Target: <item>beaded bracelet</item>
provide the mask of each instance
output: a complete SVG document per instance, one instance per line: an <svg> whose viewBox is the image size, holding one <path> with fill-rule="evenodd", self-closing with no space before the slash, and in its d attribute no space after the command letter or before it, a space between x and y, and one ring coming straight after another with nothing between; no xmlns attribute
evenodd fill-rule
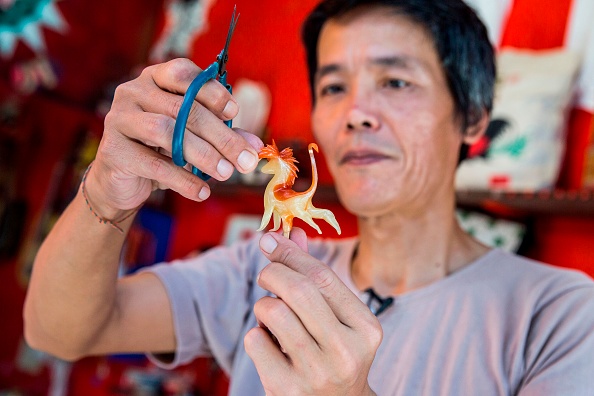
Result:
<svg viewBox="0 0 594 396"><path fill-rule="evenodd" d="M93 163L91 162L87 168L83 176L81 184L81 188L82 194L88 208L94 216L98 219L100 224L108 224L123 234L124 232L123 228L118 225L133 215L138 211L138 208L129 213L121 219L117 221L108 220L99 215L92 207L88 198L85 186L87 176L91 168Z"/></svg>

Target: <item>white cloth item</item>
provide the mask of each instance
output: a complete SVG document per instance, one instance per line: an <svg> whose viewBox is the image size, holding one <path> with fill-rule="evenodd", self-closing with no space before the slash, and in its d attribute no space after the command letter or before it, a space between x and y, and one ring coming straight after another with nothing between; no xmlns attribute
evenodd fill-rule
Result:
<svg viewBox="0 0 594 396"><path fill-rule="evenodd" d="M594 0L573 0L566 27L565 42L565 48L577 53L582 57L580 73L578 79L575 106L594 113L594 22ZM500 47L507 20L514 5L514 0L465 0L467 4L473 7L487 27L491 41L495 47ZM539 14L547 12L544 10L535 10L533 18L538 18Z"/></svg>
<svg viewBox="0 0 594 396"><path fill-rule="evenodd" d="M459 209L456 212L456 216L460 225L463 230L485 245L492 247L501 249L508 252L517 252L523 240L527 226L518 222L492 217L482 213Z"/></svg>
<svg viewBox="0 0 594 396"><path fill-rule="evenodd" d="M456 176L456 188L460 190L467 189L500 189L514 191L533 191L553 187L557 180L563 157L565 145L565 131L567 116L574 90L575 80L580 65L580 56L572 52L561 49L542 51L506 49L497 55L498 79L492 116L492 120L499 120L509 125L498 136L492 137L486 157L478 156L466 160L459 166ZM499 180L506 180L503 184Z"/></svg>
<svg viewBox="0 0 594 396"><path fill-rule="evenodd" d="M571 12L566 34L565 47L570 50L575 51L582 56L582 65L577 84L577 89L576 106L590 112L594 112L594 10L594 1L590 0L573 0Z"/></svg>

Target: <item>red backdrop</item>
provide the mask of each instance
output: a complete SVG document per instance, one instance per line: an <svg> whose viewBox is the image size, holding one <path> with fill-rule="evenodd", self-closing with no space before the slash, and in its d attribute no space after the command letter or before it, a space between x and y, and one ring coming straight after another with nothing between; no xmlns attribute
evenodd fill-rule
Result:
<svg viewBox="0 0 594 396"><path fill-rule="evenodd" d="M20 42L13 57L0 61L0 104L15 103L20 107L16 125L2 126L0 132L19 141L18 194L26 199L30 208L26 220L28 233L34 226L43 204L53 166L66 155L77 131L82 127L100 134L102 119L95 112L101 99L109 99L110 87L130 76L136 66L146 61L150 44L162 19L162 4L161 0L141 1L137 0L92 2L76 0L64 0L57 3L69 27L66 32L59 33L49 29L42 29L47 46L46 56L55 68L58 78L58 87L28 96L18 95L11 86L11 75L14 67L40 56ZM230 49L229 73L231 83L242 77L266 83L274 96L268 125L270 136L280 141L298 137L307 142L312 140L309 118L310 105L303 51L299 41L299 23L316 1L289 2L237 0L233 2L217 1L209 13L209 29L194 41L191 58L203 68L212 62L221 50L234 3L241 15ZM216 244L221 241L226 217L237 212L261 214L262 204L259 197L219 197L199 205L174 195L173 199L174 229L169 258L181 257L198 247ZM17 280L17 258L0 262L0 275L4 281L0 293L2 336L0 343L0 388L20 387L34 394L48 384L47 372L31 375L20 371L14 364L22 332L21 312L25 289ZM557 265L579 268L594 276L591 245L594 240L594 220L586 218L547 216L535 219L536 249L530 252L531 256ZM562 44L571 0L550 0L545 8L539 0L516 0L505 29L501 45L528 48L551 48ZM592 122L592 114L582 110L574 110L569 124L568 149L559 185L567 189L581 186L584 152ZM334 211L346 236L355 235L356 227L353 217L335 203L319 204ZM321 183L330 182L330 177L319 155ZM322 224L325 235L333 235L332 229ZM311 236L314 231L306 227Z"/></svg>

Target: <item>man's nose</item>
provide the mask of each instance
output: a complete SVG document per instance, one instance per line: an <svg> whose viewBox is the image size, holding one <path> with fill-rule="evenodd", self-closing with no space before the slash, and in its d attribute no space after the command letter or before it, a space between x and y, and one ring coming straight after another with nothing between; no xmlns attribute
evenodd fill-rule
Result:
<svg viewBox="0 0 594 396"><path fill-rule="evenodd" d="M367 111L359 107L353 107L349 112L347 120L347 129L354 131L360 131L364 130L373 131L378 129L380 124L378 118L374 115Z"/></svg>

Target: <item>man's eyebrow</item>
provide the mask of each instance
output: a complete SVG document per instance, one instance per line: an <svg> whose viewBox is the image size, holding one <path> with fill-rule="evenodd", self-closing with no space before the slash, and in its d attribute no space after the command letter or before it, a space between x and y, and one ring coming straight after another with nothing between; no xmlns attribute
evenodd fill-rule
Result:
<svg viewBox="0 0 594 396"><path fill-rule="evenodd" d="M318 81L323 77L329 74L331 74L337 72L341 70L341 66L338 64L327 64L329 65L324 65L318 68L318 69L315 74L315 81Z"/></svg>
<svg viewBox="0 0 594 396"><path fill-rule="evenodd" d="M427 68L423 62L411 57L398 55L394 56L385 56L370 58L368 62L369 64L377 66L394 68L409 69L413 69L416 67L426 70ZM324 76L341 71L343 68L340 64L335 63L324 65L318 68L315 75L315 81L319 81Z"/></svg>
<svg viewBox="0 0 594 396"><path fill-rule="evenodd" d="M393 67L407 69L411 69L415 67L425 68L424 63L414 58L406 56L398 56L390 56L371 58L369 62L373 65L388 67Z"/></svg>

